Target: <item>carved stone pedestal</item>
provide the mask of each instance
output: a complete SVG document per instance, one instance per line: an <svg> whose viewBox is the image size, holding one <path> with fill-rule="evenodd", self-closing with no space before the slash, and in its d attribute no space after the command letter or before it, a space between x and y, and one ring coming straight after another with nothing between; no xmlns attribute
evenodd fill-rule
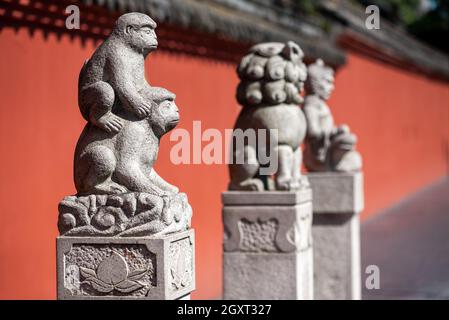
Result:
<svg viewBox="0 0 449 320"><path fill-rule="evenodd" d="M224 299L313 299L313 254L311 240L311 223L312 213L311 192L310 188L295 192L251 192L237 191L223 192L222 197L223 204L224 244L223 264L224 270Z"/></svg>
<svg viewBox="0 0 449 320"><path fill-rule="evenodd" d="M61 236L57 238L57 265L58 299L120 299L153 300L158 299L167 300L187 298L195 287L194 232L191 228L190 230L156 238L146 237L73 237Z"/></svg>
<svg viewBox="0 0 449 320"><path fill-rule="evenodd" d="M314 285L315 299L341 299L356 300L361 299L360 243L359 214L363 209L364 202L363 197L363 173L326 173L311 173L307 175L313 191L313 225L312 232L314 244Z"/></svg>

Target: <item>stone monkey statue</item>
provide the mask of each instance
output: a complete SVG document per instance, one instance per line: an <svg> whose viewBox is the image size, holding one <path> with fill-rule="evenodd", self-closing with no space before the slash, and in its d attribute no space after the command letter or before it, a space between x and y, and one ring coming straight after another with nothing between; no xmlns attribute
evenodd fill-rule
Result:
<svg viewBox="0 0 449 320"><path fill-rule="evenodd" d="M192 211L186 195L160 177L153 168L158 153L160 137L175 127L179 120L178 108L174 102L174 94L165 89L154 88L152 97L146 97L153 101L150 116L140 120L129 119L124 111L117 114L123 118L123 128L116 134L111 134L93 125L88 123L81 135L76 148L74 165L75 183L78 192L77 196L66 197L59 205L60 217L58 226L62 234L76 236L117 236L121 237L171 233L189 228Z"/></svg>
<svg viewBox="0 0 449 320"><path fill-rule="evenodd" d="M151 87L144 78L144 60L146 55L157 48L157 42L154 30L156 25L150 17L140 13L128 13L119 18L112 33L97 50L81 71L79 82L79 105L82 115L88 121L77 143L74 160L74 178L77 195L65 197L60 203L58 226L61 234L73 236L111 236L122 237L164 234L186 230L190 227L192 212L186 195L160 177L153 168L158 154L161 137L176 126L179 121L179 113L175 101L175 94L163 88Z"/></svg>
<svg viewBox="0 0 449 320"><path fill-rule="evenodd" d="M306 134L306 120L299 105L302 101L301 93L306 76L306 68L302 61L303 53L300 47L295 43L290 41L286 43L264 43L255 45L241 61L238 67L237 71L241 81L237 89L237 99L243 107L239 115L234 128L234 135L239 131L255 130L257 137L256 144L246 142L243 144L233 143L232 162L229 166L231 180L229 186L229 190L248 190L261 191L265 189L294 190L308 185L307 178L301 175L302 151L300 147ZM258 133L259 129L268 130L272 129L277 130L278 136L268 138L277 141L260 141ZM261 163L260 151L269 152L270 163ZM276 162L278 167L271 172L266 169ZM274 187L268 178L274 175ZM239 163L238 157L245 158L244 163Z"/></svg>
<svg viewBox="0 0 449 320"><path fill-rule="evenodd" d="M84 118L89 122L107 132L116 133L123 127L123 120L115 114L117 109L124 108L141 119L150 114L151 105L141 92L151 88L145 79L144 70L144 59L148 54L156 49L158 44L155 32L156 24L149 16L139 13L129 13L123 15L118 19L112 32L94 53L90 59L86 61L80 73L79 80L79 107Z"/></svg>
<svg viewBox="0 0 449 320"><path fill-rule="evenodd" d="M335 126L332 114L329 107L326 102L329 98L334 88L334 73L331 67L325 66L322 60L319 59L314 63L308 66L308 75L306 83L306 96L304 106L304 110L307 121L307 136L305 141L304 160L304 164L309 171L336 171L347 172L360 170L362 166L362 162L360 154L355 150L355 146L357 139L355 135L350 133L348 125Z"/></svg>
<svg viewBox="0 0 449 320"><path fill-rule="evenodd" d="M179 121L179 114L178 109L174 101L175 95L167 90L160 88L153 88L152 96L144 97L152 103L149 116L140 120L135 120L127 115L125 111L119 111L118 115L122 118L123 126L118 134L110 134L95 126L87 124L79 139L75 153L74 171L75 175L75 184L79 195L98 194L117 194L129 192L145 192L161 196L171 193L177 193L179 189L162 180L153 168L154 163L157 158L160 137L175 127Z"/></svg>
<svg viewBox="0 0 449 320"><path fill-rule="evenodd" d="M174 128L180 120L178 108L175 102L175 94L163 88L150 86L145 79L144 61L146 56L157 47L154 20L141 13L128 13L119 17L112 32L83 66L79 78L79 109L87 122L77 142L74 158L74 182L78 193L64 197L58 206L58 228L60 235L57 240L58 299L120 299L145 300L185 298L195 288L194 253L194 233L191 227L192 210L186 194L160 177L154 169L159 150L161 137Z"/></svg>

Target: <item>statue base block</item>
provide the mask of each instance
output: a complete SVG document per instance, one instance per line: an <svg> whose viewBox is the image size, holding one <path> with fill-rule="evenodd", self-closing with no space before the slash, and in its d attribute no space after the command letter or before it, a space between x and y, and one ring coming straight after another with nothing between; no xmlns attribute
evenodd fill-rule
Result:
<svg viewBox="0 0 449 320"><path fill-rule="evenodd" d="M57 267L58 299L64 300L73 299L89 300L94 299L104 299L161 300L185 299L195 288L194 235L194 230L190 230L158 237L73 237L61 236L57 238Z"/></svg>
<svg viewBox="0 0 449 320"><path fill-rule="evenodd" d="M311 192L310 188L296 192L251 192L237 191L223 192L222 197L223 202L224 244L223 263L224 271L224 299L246 299L251 300L258 299L313 299L313 254L311 240L311 223L312 213Z"/></svg>
<svg viewBox="0 0 449 320"><path fill-rule="evenodd" d="M361 300L360 239L359 213L363 210L363 173L311 173L307 175L314 194L313 209L313 225L312 230L314 250L314 285L315 299L326 300Z"/></svg>

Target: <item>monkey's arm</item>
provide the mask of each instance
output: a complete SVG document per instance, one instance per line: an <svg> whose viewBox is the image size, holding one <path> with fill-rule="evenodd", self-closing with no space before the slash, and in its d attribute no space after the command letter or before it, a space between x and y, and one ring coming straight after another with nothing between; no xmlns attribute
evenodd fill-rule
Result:
<svg viewBox="0 0 449 320"><path fill-rule="evenodd" d="M136 85L133 73L127 66L130 63L125 63L124 57L114 56L112 61L107 61L106 66L109 76L109 80L122 104L125 109L142 118L149 115L151 110L151 106L150 102L145 100L139 93Z"/></svg>

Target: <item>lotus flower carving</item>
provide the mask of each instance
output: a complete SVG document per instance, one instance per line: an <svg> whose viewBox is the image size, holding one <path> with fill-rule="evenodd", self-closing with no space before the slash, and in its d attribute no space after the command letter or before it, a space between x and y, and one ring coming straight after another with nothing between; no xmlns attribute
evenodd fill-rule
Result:
<svg viewBox="0 0 449 320"><path fill-rule="evenodd" d="M147 269L137 270L130 272L126 261L120 254L113 252L110 256L101 261L96 270L80 267L80 273L84 280L81 284L90 284L96 291L103 293L112 293L114 290L123 293L129 293L138 290L146 285L138 280L144 277L148 270Z"/></svg>

